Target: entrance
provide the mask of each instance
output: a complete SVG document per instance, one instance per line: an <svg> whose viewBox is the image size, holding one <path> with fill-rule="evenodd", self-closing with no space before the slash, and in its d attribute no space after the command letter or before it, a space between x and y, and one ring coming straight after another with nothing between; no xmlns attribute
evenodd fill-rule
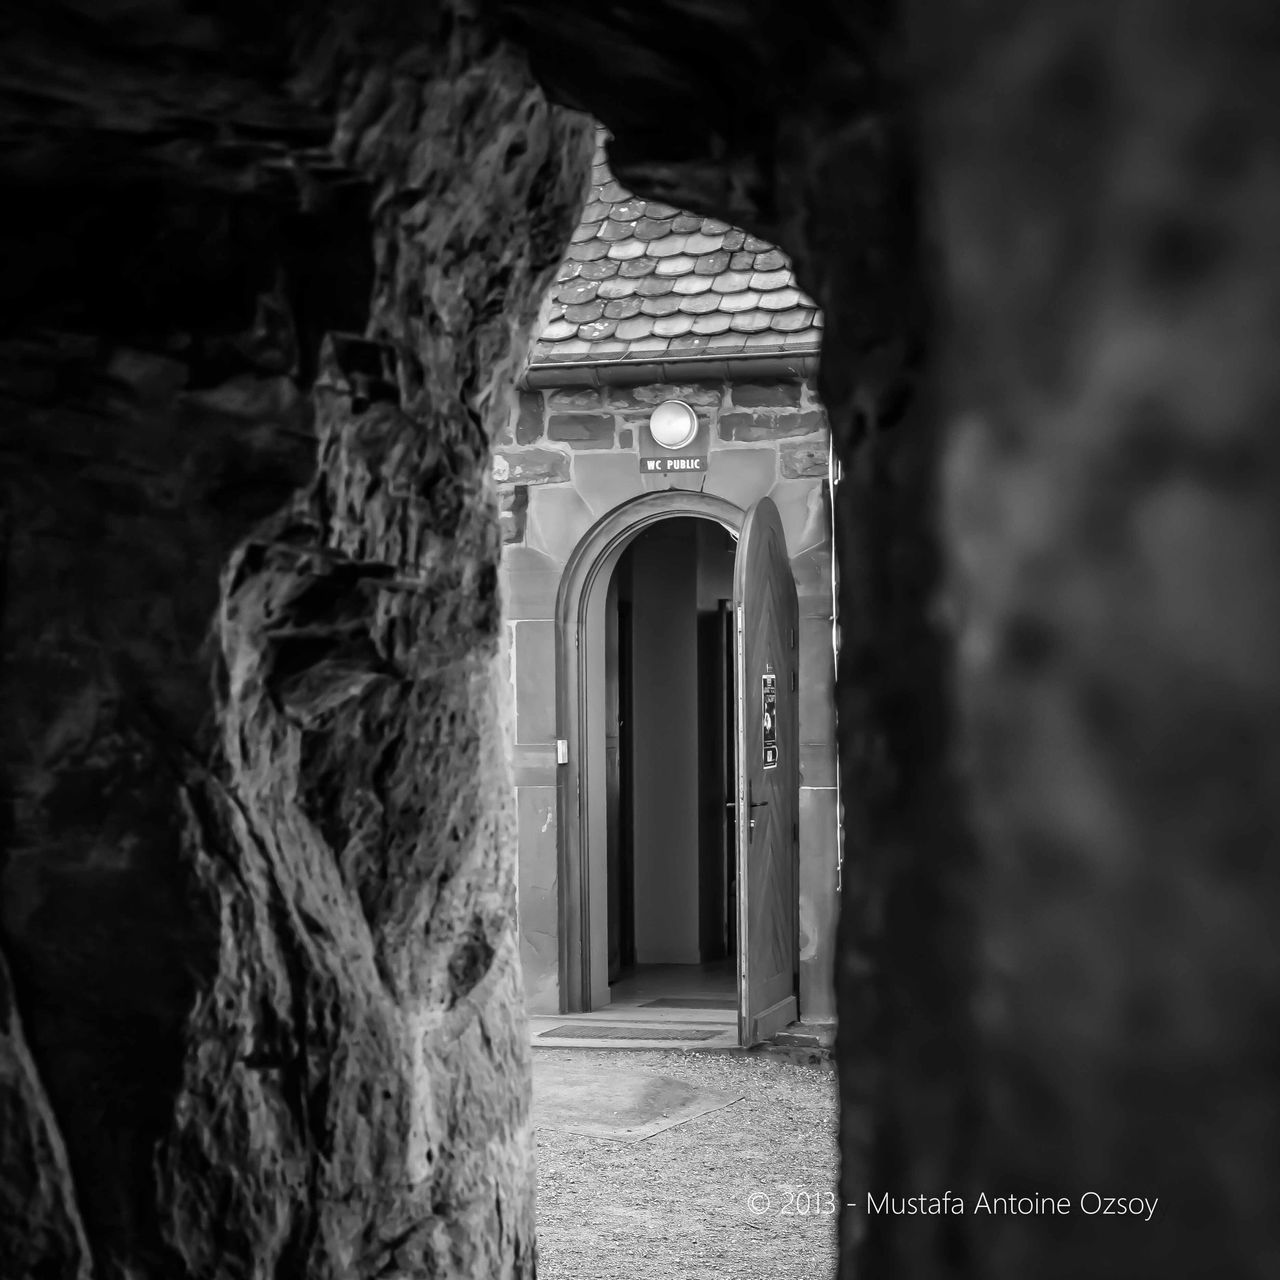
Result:
<svg viewBox="0 0 1280 1280"><path fill-rule="evenodd" d="M616 1007L736 1010L737 894L733 820L735 807L732 598L735 540L722 526L705 520L679 516L652 526L629 543L610 578L606 608L606 727L608 974L610 1005Z"/></svg>
<svg viewBox="0 0 1280 1280"><path fill-rule="evenodd" d="M644 495L607 514L586 536L565 569L557 609L559 812L560 987L564 1013L654 1009L722 1009L744 1045L762 1040L797 1018L798 942L797 826L798 786L797 598L781 523L768 498L744 514L722 499L680 491Z"/></svg>

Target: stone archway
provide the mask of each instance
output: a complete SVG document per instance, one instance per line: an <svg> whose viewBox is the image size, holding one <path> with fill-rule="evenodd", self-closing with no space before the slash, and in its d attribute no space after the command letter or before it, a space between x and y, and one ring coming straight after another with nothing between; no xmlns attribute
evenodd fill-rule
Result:
<svg viewBox="0 0 1280 1280"><path fill-rule="evenodd" d="M601 661L604 596L612 570L630 542L643 531L669 518L692 517L713 520L736 537L745 513L726 499L685 490L674 489L644 494L604 514L580 540L564 570L556 602L556 712L558 737L567 744L567 764L560 768L557 783L557 832L560 987L562 1012L579 1012L592 1007L591 979L593 946L597 962L601 939L593 937L592 918L600 919L598 900L601 883L599 840L593 857L588 832L601 828L603 799L597 771L593 775L593 729L588 712L593 675L592 663Z"/></svg>

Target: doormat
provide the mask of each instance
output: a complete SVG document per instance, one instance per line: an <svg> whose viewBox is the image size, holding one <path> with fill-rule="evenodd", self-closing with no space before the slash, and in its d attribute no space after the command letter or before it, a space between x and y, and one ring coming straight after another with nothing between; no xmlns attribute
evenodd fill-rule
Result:
<svg viewBox="0 0 1280 1280"><path fill-rule="evenodd" d="M565 1024L540 1033L540 1038L620 1039L653 1041L662 1040L705 1040L722 1036L724 1028L700 1029L609 1025Z"/></svg>
<svg viewBox="0 0 1280 1280"><path fill-rule="evenodd" d="M653 1008L725 1010L731 1011L737 1009L737 1001L731 997L672 997L656 999L644 1002L640 1007Z"/></svg>
<svg viewBox="0 0 1280 1280"><path fill-rule="evenodd" d="M579 1051L567 1050L534 1054L533 1067L533 1127L547 1129L622 1144L635 1144L681 1124L693 1122L742 1100L741 1092L712 1089L652 1072L619 1070L610 1062L576 1056Z"/></svg>

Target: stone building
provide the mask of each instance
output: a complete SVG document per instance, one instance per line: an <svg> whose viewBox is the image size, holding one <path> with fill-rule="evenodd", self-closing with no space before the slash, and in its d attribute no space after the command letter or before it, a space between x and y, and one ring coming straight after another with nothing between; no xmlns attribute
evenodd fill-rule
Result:
<svg viewBox="0 0 1280 1280"><path fill-rule="evenodd" d="M514 762L518 817L520 939L529 1007L534 1014L620 1010L632 996L739 1007L739 1036L753 1041L791 1020L833 1017L832 973L838 852L833 696L833 594L828 425L813 385L821 319L778 249L726 224L632 196L609 174L600 137L589 203L546 303L513 418L494 458L504 526L503 586L515 697ZM769 569L766 530L776 526L785 551ZM777 723L774 747L761 719ZM760 534L741 537L748 519Z"/></svg>

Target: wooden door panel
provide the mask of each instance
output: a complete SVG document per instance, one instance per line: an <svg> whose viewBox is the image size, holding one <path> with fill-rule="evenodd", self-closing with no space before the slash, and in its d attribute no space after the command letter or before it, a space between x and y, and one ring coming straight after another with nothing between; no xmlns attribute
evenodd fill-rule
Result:
<svg viewBox="0 0 1280 1280"><path fill-rule="evenodd" d="M799 772L797 669L798 600L781 522L774 504L766 497L749 511L740 536L735 572L734 605L737 632L738 880L744 891L740 904L741 937L740 1028L743 1044L756 1044L796 1019L798 961L796 844ZM774 687L774 762L767 766L763 684L772 675Z"/></svg>

